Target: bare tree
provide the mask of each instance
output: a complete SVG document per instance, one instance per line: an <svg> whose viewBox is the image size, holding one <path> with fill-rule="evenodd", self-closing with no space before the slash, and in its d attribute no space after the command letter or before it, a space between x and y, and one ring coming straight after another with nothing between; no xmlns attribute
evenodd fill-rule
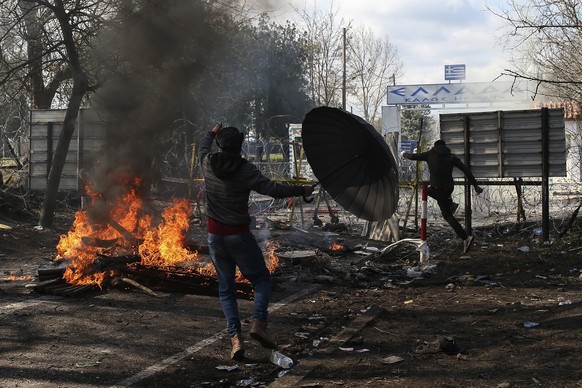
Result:
<svg viewBox="0 0 582 388"><path fill-rule="evenodd" d="M47 184L43 206L40 217L40 225L47 227L52 224L57 195L62 172L80 108L85 96L92 88L89 73L91 60L87 55L97 31L103 23L110 10L110 2L91 0L56 0L52 1L40 0L8 0L1 3L0 10L2 16L3 33L0 44L3 50L0 78L0 84L19 82L30 97L30 105L34 108L51 108L56 100L66 107L65 120L56 147L47 180ZM63 97L55 99L59 91L63 92Z"/></svg>
<svg viewBox="0 0 582 388"><path fill-rule="evenodd" d="M397 50L392 44L388 36L377 37L369 27L356 27L349 38L348 51L349 79L350 93L359 105L358 110L362 110L365 121L375 123L379 115L381 106L386 100L387 87L393 78L402 76L402 63L399 58Z"/></svg>
<svg viewBox="0 0 582 388"><path fill-rule="evenodd" d="M338 19L338 9L334 9L333 2L328 11L320 11L316 6L316 1L314 0L312 9L294 9L301 20L301 27L305 30L306 40L308 44L308 75L311 98L316 105L335 106L341 106L343 90L343 28L348 28L349 24L342 18Z"/></svg>
<svg viewBox="0 0 582 388"><path fill-rule="evenodd" d="M504 74L519 79L534 81L536 85L536 94L553 98L563 98L580 100L582 96L582 0L531 0L526 2L514 0L510 0L506 9L496 10L489 7L490 12L503 19L507 24L507 29L503 34L504 44L507 50L513 53L513 69L506 69Z"/></svg>

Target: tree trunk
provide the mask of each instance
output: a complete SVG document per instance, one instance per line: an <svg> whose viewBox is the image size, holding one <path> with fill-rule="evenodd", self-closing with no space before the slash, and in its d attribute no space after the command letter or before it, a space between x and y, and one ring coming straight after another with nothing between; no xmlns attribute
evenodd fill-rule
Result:
<svg viewBox="0 0 582 388"><path fill-rule="evenodd" d="M88 78L81 65L79 58L79 53L76 45L70 19L62 0L55 0L53 11L60 25L63 36L63 42L68 55L73 81L73 86L71 95L68 102L62 130L54 154L47 181L45 196L39 222L42 227L48 227L52 226L57 196L62 173L65 163L70 143L75 127L83 98L88 89Z"/></svg>
<svg viewBox="0 0 582 388"><path fill-rule="evenodd" d="M39 222L42 227L50 227L53 221L56 202L59 187L62 173L65 163L71 139L75 129L80 107L88 85L85 73L80 72L73 77L73 90L67 106L63 127L57 143L47 181L44 200Z"/></svg>
<svg viewBox="0 0 582 388"><path fill-rule="evenodd" d="M44 48L42 40L42 25L38 18L36 11L37 5L31 1L20 1L19 5L24 14L25 30L25 37L27 45L27 51L29 74L31 86L32 100L32 107L39 109L49 109L51 104L51 99L47 96L45 87L43 69L43 56Z"/></svg>

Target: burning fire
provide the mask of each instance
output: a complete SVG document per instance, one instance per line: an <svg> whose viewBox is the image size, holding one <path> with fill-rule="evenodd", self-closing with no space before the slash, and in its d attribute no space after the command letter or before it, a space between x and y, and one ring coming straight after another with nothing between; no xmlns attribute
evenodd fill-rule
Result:
<svg viewBox="0 0 582 388"><path fill-rule="evenodd" d="M189 215L191 211L189 202L185 200L180 200L175 202L173 207L164 209L162 216L163 220L157 228L148 230L145 234L143 243L140 245L138 250L143 264L161 266L178 264L187 261L191 261L197 257L197 253L190 253L184 246L184 234L189 227Z"/></svg>
<svg viewBox="0 0 582 388"><path fill-rule="evenodd" d="M105 220L98 222L92 220L88 210L80 210L76 213L74 222L69 232L61 237L57 247L57 258L68 260L68 265L63 278L72 285L96 284L101 287L104 281L113 274L111 270L99 268L97 260L100 256L118 257L138 254L143 265L163 267L176 265L197 260L199 255L185 248L184 237L189 227L190 204L188 200L174 200L173 205L164 209L161 216L161 220L156 226L152 215L146 214L142 201L138 194L141 181L138 178L125 182L129 190L116 201ZM271 273L280 265L278 258L274 253L279 243L266 241L264 258ZM216 276L213 264L193 269L203 275ZM93 207L100 196L88 187L87 192L90 199L89 210ZM244 278L237 272L237 281Z"/></svg>
<svg viewBox="0 0 582 388"><path fill-rule="evenodd" d="M267 266L270 272L273 273L280 263L278 256L275 255L275 250L280 247L280 243L276 241L265 241L265 248L266 252L263 253Z"/></svg>
<svg viewBox="0 0 582 388"><path fill-rule="evenodd" d="M33 279L32 275L21 275L9 274L5 281L20 281L31 280Z"/></svg>
<svg viewBox="0 0 582 388"><path fill-rule="evenodd" d="M77 212L71 229L66 235L62 235L57 246L57 257L66 259L70 262L63 277L69 284L96 284L101 286L106 277L111 274L99 269L95 262L100 255L117 256L129 255L139 253L143 265L174 265L195 259L198 255L189 251L184 247L184 235L189 226L188 222L191 211L189 202L185 200L175 200L172 206L163 210L161 223L155 228L152 215L144 214L142 200L138 194L140 179L126 181L129 190L115 202L105 221L98 223L92 220L85 209ZM88 185L87 190L90 200L90 209L100 197Z"/></svg>
<svg viewBox="0 0 582 388"><path fill-rule="evenodd" d="M265 243L265 248L263 252L263 256L265 260L268 269L270 273L273 273L279 265L280 263L278 256L275 255L275 250L280 247L280 243L276 241L271 241L267 240ZM236 281L248 283L248 280L244 278L239 269L237 267L236 277Z"/></svg>
<svg viewBox="0 0 582 388"><path fill-rule="evenodd" d="M330 245L329 250L334 251L343 249L343 246L339 244L338 245L335 241Z"/></svg>

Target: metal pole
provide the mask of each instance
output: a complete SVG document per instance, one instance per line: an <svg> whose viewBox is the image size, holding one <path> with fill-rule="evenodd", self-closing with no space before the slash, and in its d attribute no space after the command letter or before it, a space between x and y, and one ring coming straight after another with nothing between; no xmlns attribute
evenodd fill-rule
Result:
<svg viewBox="0 0 582 388"><path fill-rule="evenodd" d="M343 70L342 91L342 106L343 110L346 110L346 80L347 76L346 71L346 64L347 60L346 51L346 36L347 32L346 28L343 28L343 53L342 57L343 63Z"/></svg>
<svg viewBox="0 0 582 388"><path fill-rule="evenodd" d="M52 166L54 146L53 148L53 122L48 122L47 125L47 153L46 164L47 162L46 169L46 179L48 180L49 173Z"/></svg>
<svg viewBox="0 0 582 388"><path fill-rule="evenodd" d="M464 182L465 182L464 186L465 208L465 227L467 234L472 235L472 216L471 191L471 187L466 177L465 176ZM470 168L470 120L469 116L464 116L463 120L464 122L464 161L466 165Z"/></svg>
<svg viewBox="0 0 582 388"><path fill-rule="evenodd" d="M541 192L542 200L542 233L543 241L545 242L549 241L549 108L542 108L541 114L542 156L542 194Z"/></svg>
<svg viewBox="0 0 582 388"><path fill-rule="evenodd" d="M418 185L420 177L420 161L416 161L415 182L414 188L415 204L415 227L418 228L418 193L419 185ZM421 146L421 142L423 141L422 135L424 120L423 116L420 119L420 126L417 141L417 150L419 150Z"/></svg>
<svg viewBox="0 0 582 388"><path fill-rule="evenodd" d="M422 197L421 216L421 222L420 233L421 247L426 243L426 238L427 216L428 212L427 207L427 195L428 189L426 183L423 183L421 192ZM420 249L420 261L421 263L425 262L428 258L426 254L424 249Z"/></svg>

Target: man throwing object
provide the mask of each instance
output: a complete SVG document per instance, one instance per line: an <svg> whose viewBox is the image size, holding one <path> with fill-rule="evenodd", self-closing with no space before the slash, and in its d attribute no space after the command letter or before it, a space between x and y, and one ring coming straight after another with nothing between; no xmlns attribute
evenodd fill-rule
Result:
<svg viewBox="0 0 582 388"><path fill-rule="evenodd" d="M437 140L429 151L420 153L410 153L406 152L401 155L405 158L412 160L418 160L427 162L430 176L429 181L428 195L433 198L436 199L443 217L463 241L463 253L467 253L470 249L474 240L474 236L467 233L454 216L458 204L453 202L451 196L454 190L453 169L455 167L461 170L474 188L475 192L479 194L483 192L483 188L479 186L469 167L462 162L459 158L452 153L443 140Z"/></svg>
<svg viewBox="0 0 582 388"><path fill-rule="evenodd" d="M228 335L231 339L231 358L239 360L245 355L238 307L235 277L237 267L245 278L250 281L254 288L253 321L250 336L266 348L277 349L277 344L267 330L268 306L271 293L271 277L260 248L249 226L251 221L248 206L250 192L253 191L276 198L312 195L313 186L287 185L272 181L263 175L256 166L244 159L241 155L244 134L234 127L222 128L222 124L216 124L201 142L200 159L205 182L207 225L209 253L217 273L220 303L226 319ZM211 153L211 146L215 139L220 152Z"/></svg>

